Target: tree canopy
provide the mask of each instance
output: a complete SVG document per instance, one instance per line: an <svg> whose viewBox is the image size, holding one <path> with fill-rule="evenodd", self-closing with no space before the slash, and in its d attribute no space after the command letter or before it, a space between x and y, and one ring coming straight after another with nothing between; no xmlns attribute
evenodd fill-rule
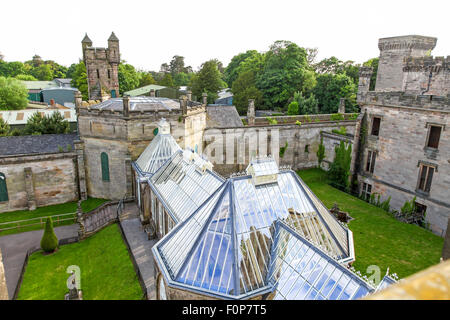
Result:
<svg viewBox="0 0 450 320"><path fill-rule="evenodd" d="M200 97L205 91L208 95L208 103L213 103L218 96L218 92L222 89L226 87L226 83L222 79L222 75L219 70L218 65L216 60L210 60L202 64L201 68L198 73L192 76L189 86L195 96Z"/></svg>
<svg viewBox="0 0 450 320"><path fill-rule="evenodd" d="M14 78L8 78L0 76L0 110L18 110L26 108L28 104L28 92L25 86L18 80Z"/></svg>

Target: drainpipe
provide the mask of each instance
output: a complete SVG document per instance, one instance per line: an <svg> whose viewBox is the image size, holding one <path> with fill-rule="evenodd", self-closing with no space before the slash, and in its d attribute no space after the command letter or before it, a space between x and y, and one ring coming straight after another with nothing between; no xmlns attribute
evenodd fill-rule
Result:
<svg viewBox="0 0 450 320"><path fill-rule="evenodd" d="M421 95L425 95L423 94L429 91L432 77L432 71L430 70L428 82L427 89L422 92Z"/></svg>

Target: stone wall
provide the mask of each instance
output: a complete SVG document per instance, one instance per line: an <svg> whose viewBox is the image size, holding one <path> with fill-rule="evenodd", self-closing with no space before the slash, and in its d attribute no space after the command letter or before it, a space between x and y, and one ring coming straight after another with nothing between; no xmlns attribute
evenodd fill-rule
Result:
<svg viewBox="0 0 450 320"><path fill-rule="evenodd" d="M295 170L307 168L312 168L318 165L316 152L320 143L321 131L330 132L334 129L338 129L342 126L347 127L347 132L351 137L355 132L355 127L358 120L344 120L338 121L304 122L300 125L292 124L281 124L266 126L248 126L237 128L209 128L205 130L204 145L206 156L211 160L214 165L214 170L218 172L224 176L228 176L232 173L245 170L249 162L252 155L265 155L270 154L274 156L280 166L290 166ZM334 154L329 145L327 152L327 160L332 161ZM286 147L283 155L280 159L280 147ZM235 142L228 146L227 141ZM274 142L278 140L279 146Z"/></svg>
<svg viewBox="0 0 450 320"><path fill-rule="evenodd" d="M330 165L333 161L335 156L335 147L340 145L340 142L343 141L348 144L352 145L352 152L353 150L353 145L354 135L342 135L334 133L330 133L322 130L321 135L323 139L323 143L325 147L325 157L323 162L321 166L323 169L328 170Z"/></svg>
<svg viewBox="0 0 450 320"><path fill-rule="evenodd" d="M421 94L423 93L440 96L445 96L450 93L450 55L446 58L442 57L438 57L434 58L430 56L417 58L409 57L405 58L403 69L404 74L403 79L402 91L411 94Z"/></svg>
<svg viewBox="0 0 450 320"><path fill-rule="evenodd" d="M184 114L182 110L162 111L130 111L128 116L123 116L122 112L107 110L101 111L93 109L80 108L78 120L80 133L80 138L83 142L85 161L87 194L92 197L97 197L117 200L132 195L132 184L131 161L135 161L155 136L154 131L158 126L160 119L164 117L171 125L171 133L181 148L188 147L194 149L197 144L199 154L201 152L203 132L206 125L206 112L204 106L189 108ZM100 156L103 151L108 155L109 163L110 181L102 181L101 160Z"/></svg>
<svg viewBox="0 0 450 320"><path fill-rule="evenodd" d="M63 153L21 156L9 156L0 158L0 172L4 173L6 177L9 201L0 203L0 212L31 209L32 210L38 207L68 202L77 200L79 196L76 153L71 152L69 153Z"/></svg>
<svg viewBox="0 0 450 320"><path fill-rule="evenodd" d="M380 193L383 200L391 195L391 208L399 211L405 201L409 201L416 195L417 202L427 206L427 212L426 219L430 224L431 229L437 234L442 236L447 224L447 220L450 215L450 206L448 188L450 181L450 174L448 163L450 156L450 140L448 136L449 119L448 115L450 110L439 110L427 108L396 106L389 104L367 104L362 107L362 112L367 112L368 130L365 147L362 151L361 171L358 178L360 185L364 182L372 185L372 192ZM437 168L434 173L429 195L417 190L420 167L419 163L432 164ZM430 153L426 146L429 124L439 124L444 126L441 134L438 151ZM375 151L377 155L373 174L367 172L365 167L369 150ZM370 135L373 116L381 117L381 123L378 137Z"/></svg>

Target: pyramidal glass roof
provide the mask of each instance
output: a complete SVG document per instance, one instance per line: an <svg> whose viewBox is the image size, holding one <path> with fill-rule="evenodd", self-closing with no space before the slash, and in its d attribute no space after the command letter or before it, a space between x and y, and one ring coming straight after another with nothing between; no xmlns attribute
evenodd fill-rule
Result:
<svg viewBox="0 0 450 320"><path fill-rule="evenodd" d="M190 288L208 294L231 298L238 298L272 291L273 281L269 273L273 248L277 235L274 230L277 221L282 221L303 238L327 253L330 260L347 258L350 251L348 237L352 234L337 222L325 208L318 208L320 201L311 199L314 195L302 185L297 175L291 170L278 172L276 183L270 183L254 186L252 176L233 177L229 179L204 203L188 218L182 223L177 225L174 230L154 246L153 252L163 271L172 284ZM339 233L346 240L341 243L335 233Z"/></svg>
<svg viewBox="0 0 450 320"><path fill-rule="evenodd" d="M351 300L363 297L370 293L374 292L374 288L344 266L333 259L313 244L302 237L296 232L281 221L277 221L275 235L275 242L272 249L272 255L273 259L270 263L269 281L273 286L273 290L269 298L276 300Z"/></svg>
<svg viewBox="0 0 450 320"><path fill-rule="evenodd" d="M204 159L199 155L191 150L179 150L155 172L149 181L149 185L155 193L159 195L159 198L169 214L176 223L182 221L192 214L201 204L223 184L224 179L211 170L212 166L210 162Z"/></svg>
<svg viewBox="0 0 450 320"><path fill-rule="evenodd" d="M169 125L163 118L158 125L158 133L154 139L150 143L136 161L136 163L141 171L141 172L153 174L168 160L170 159L173 154L181 149L174 139L170 133L170 129L166 129Z"/></svg>

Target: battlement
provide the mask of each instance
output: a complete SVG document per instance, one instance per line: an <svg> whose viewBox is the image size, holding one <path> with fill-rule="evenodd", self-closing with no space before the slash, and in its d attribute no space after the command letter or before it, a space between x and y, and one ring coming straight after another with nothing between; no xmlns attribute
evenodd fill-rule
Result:
<svg viewBox="0 0 450 320"><path fill-rule="evenodd" d="M417 35L408 35L406 36L401 36L384 38L380 38L378 44L380 51L392 51L415 50L425 51L432 50L436 46L437 38Z"/></svg>
<svg viewBox="0 0 450 320"><path fill-rule="evenodd" d="M450 56L444 57L439 57L426 56L422 57L405 57L403 64L403 72L430 72L437 73L441 71L445 71L449 70L450 66Z"/></svg>
<svg viewBox="0 0 450 320"><path fill-rule="evenodd" d="M371 77L373 73L373 69L372 67L362 66L359 69L359 77L369 78Z"/></svg>
<svg viewBox="0 0 450 320"><path fill-rule="evenodd" d="M407 94L403 92L379 92L371 91L360 95L358 101L360 104L367 105L396 106L400 106L418 108L437 110L450 111L450 96L420 95Z"/></svg>

